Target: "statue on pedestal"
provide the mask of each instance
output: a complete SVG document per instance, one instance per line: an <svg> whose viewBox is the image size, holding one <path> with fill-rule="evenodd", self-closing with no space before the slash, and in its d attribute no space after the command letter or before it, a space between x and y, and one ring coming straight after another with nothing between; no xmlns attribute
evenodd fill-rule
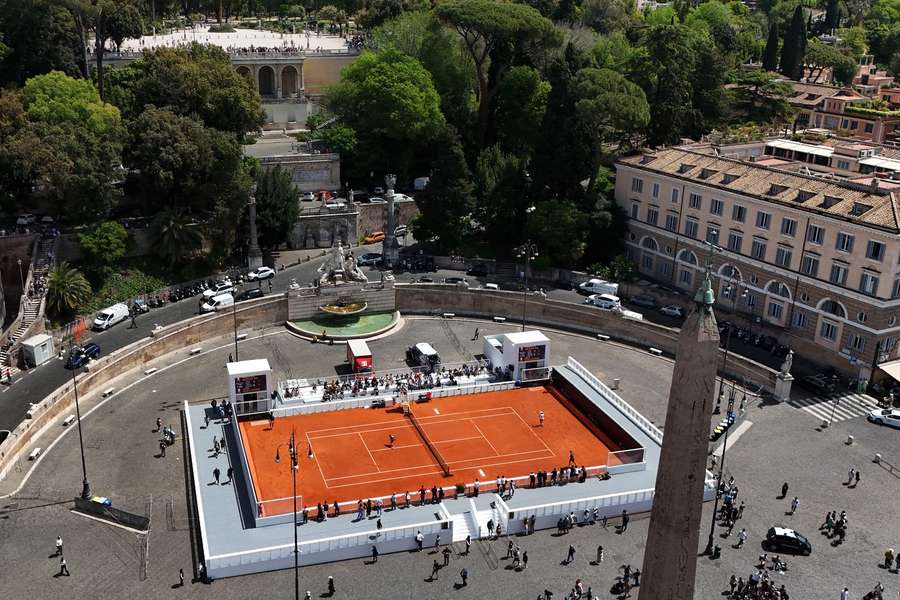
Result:
<svg viewBox="0 0 900 600"><path fill-rule="evenodd" d="M336 285L353 282L367 282L368 280L365 274L361 271L357 265L352 251L348 248L345 249L342 243L339 240L332 252L331 256L317 269L320 274L319 285Z"/></svg>
<svg viewBox="0 0 900 600"><path fill-rule="evenodd" d="M780 371L781 375L785 376L789 374L792 366L793 360L794 351L789 349L784 361L781 366Z"/></svg>

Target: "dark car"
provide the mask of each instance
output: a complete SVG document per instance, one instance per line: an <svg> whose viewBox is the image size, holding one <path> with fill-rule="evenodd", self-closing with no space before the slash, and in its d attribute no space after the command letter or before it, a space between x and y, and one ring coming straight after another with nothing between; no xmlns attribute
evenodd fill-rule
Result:
<svg viewBox="0 0 900 600"><path fill-rule="evenodd" d="M95 343L89 343L83 346L74 346L70 352L65 367L68 369L80 368L86 364L89 360L97 358L100 354L100 347Z"/></svg>
<svg viewBox="0 0 900 600"><path fill-rule="evenodd" d="M235 297L235 302L240 302L244 301L263 297L265 295L262 289L258 288L250 288Z"/></svg>
<svg viewBox="0 0 900 600"><path fill-rule="evenodd" d="M657 303L656 298L650 295L646 294L641 294L631 298L631 303L635 305L646 307L655 307Z"/></svg>
<svg viewBox="0 0 900 600"><path fill-rule="evenodd" d="M471 276L480 277L484 277L488 275L487 268L485 264L481 263L472 264L466 272L467 275Z"/></svg>
<svg viewBox="0 0 900 600"><path fill-rule="evenodd" d="M137 298L132 301L132 310L136 313L147 313L151 310L147 303L142 298Z"/></svg>
<svg viewBox="0 0 900 600"><path fill-rule="evenodd" d="M807 556L811 554L812 549L811 544L808 539L804 536L791 529L776 526L769 529L766 536L767 547L772 550L777 550Z"/></svg>

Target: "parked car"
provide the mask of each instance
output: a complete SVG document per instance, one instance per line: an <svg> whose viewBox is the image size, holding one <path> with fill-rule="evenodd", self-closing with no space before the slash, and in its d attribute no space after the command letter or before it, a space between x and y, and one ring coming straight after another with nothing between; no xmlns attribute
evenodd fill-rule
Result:
<svg viewBox="0 0 900 600"><path fill-rule="evenodd" d="M808 388L821 393L828 393L834 391L835 386L831 378L824 374L820 374L812 375L804 377L800 380L801 384Z"/></svg>
<svg viewBox="0 0 900 600"><path fill-rule="evenodd" d="M253 299L259 298L265 295L262 289L258 288L249 288L235 297L235 302L240 302Z"/></svg>
<svg viewBox="0 0 900 600"><path fill-rule="evenodd" d="M424 367L430 371L434 371L440 366L441 362L440 357L434 348L428 343L419 343L408 347L406 353L406 359L409 365L415 367Z"/></svg>
<svg viewBox="0 0 900 600"><path fill-rule="evenodd" d="M475 263L470 266L466 272L466 274L471 276L478 277L483 277L488 275L487 268L485 264L481 263Z"/></svg>
<svg viewBox="0 0 900 600"><path fill-rule="evenodd" d="M776 550L808 556L812 550L811 544L807 538L792 529L776 526L769 529L766 536L766 541L769 549Z"/></svg>
<svg viewBox="0 0 900 600"><path fill-rule="evenodd" d="M468 288L469 284L465 278L461 277L448 277L443 279L443 283Z"/></svg>
<svg viewBox="0 0 900 600"><path fill-rule="evenodd" d="M123 303L119 303L106 308L98 312L92 325L92 329L99 331L105 330L125 320L129 317L129 309L127 305Z"/></svg>
<svg viewBox="0 0 900 600"><path fill-rule="evenodd" d="M397 237L402 237L406 236L408 232L408 228L407 225L400 225L395 228L394 235Z"/></svg>
<svg viewBox="0 0 900 600"><path fill-rule="evenodd" d="M426 276L422 276L418 278L417 282L420 283L434 283L434 279L430 277Z"/></svg>
<svg viewBox="0 0 900 600"><path fill-rule="evenodd" d="M16 221L16 225L21 226L25 226L33 224L36 222L36 218L34 214L28 213L24 213L19 215Z"/></svg>
<svg viewBox="0 0 900 600"><path fill-rule="evenodd" d="M496 283L485 283L483 287L488 290L492 290L496 291L500 289L498 284Z"/></svg>
<svg viewBox="0 0 900 600"><path fill-rule="evenodd" d="M413 197L400 193L395 193L394 196L395 201L406 202L410 202L414 200Z"/></svg>
<svg viewBox="0 0 900 600"><path fill-rule="evenodd" d="M203 292L201 302L218 295L226 293L234 293L234 284L228 279L219 281L214 284L208 289Z"/></svg>
<svg viewBox="0 0 900 600"><path fill-rule="evenodd" d="M269 279L275 277L275 271L271 268L266 266L262 266L250 271L247 276L248 281L259 281Z"/></svg>
<svg viewBox="0 0 900 600"><path fill-rule="evenodd" d="M581 283L578 287L578 292L585 294L603 294L618 295L619 284L599 279L590 279L589 281Z"/></svg>
<svg viewBox="0 0 900 600"><path fill-rule="evenodd" d="M86 364L90 360L96 359L100 354L100 348L98 344L92 342L81 346L73 346L70 352L67 360L65 364L65 368L70 369L80 368Z"/></svg>
<svg viewBox="0 0 900 600"><path fill-rule="evenodd" d="M207 299L201 304L200 309L201 313L218 311L229 306L233 306L235 301L231 293L222 293Z"/></svg>
<svg viewBox="0 0 900 600"><path fill-rule="evenodd" d="M367 201L367 203L372 204L387 204L387 202L384 198L375 196L377 197L370 197Z"/></svg>
<svg viewBox="0 0 900 600"><path fill-rule="evenodd" d="M585 304L588 304L604 310L617 311L622 309L619 297L609 294L594 294L585 299Z"/></svg>
<svg viewBox="0 0 900 600"><path fill-rule="evenodd" d="M367 244L382 242L384 240L385 236L384 232L380 231L378 232L374 232L369 234L365 236L364 241Z"/></svg>
<svg viewBox="0 0 900 600"><path fill-rule="evenodd" d="M44 215L40 220L42 224L47 224L45 225L53 224L54 220L52 216L48 215Z"/></svg>
<svg viewBox="0 0 900 600"><path fill-rule="evenodd" d="M900 410L891 408L886 409L879 409L871 411L867 416L868 420L878 425L885 425L893 427L900 428Z"/></svg>
<svg viewBox="0 0 900 600"><path fill-rule="evenodd" d="M316 198L314 193L312 192L305 192L301 194L301 201L315 201Z"/></svg>
<svg viewBox="0 0 900 600"><path fill-rule="evenodd" d="M375 188L374 186L373 193L376 195L383 195L385 192L384 188L380 186L376 186Z"/></svg>
<svg viewBox="0 0 900 600"><path fill-rule="evenodd" d="M631 298L631 303L640 306L652 308L656 306L657 303L656 298L648 294L640 294Z"/></svg>
<svg viewBox="0 0 900 600"><path fill-rule="evenodd" d="M665 315L675 318L684 318L685 312L683 308L676 305L668 305L660 308L660 312Z"/></svg>
<svg viewBox="0 0 900 600"><path fill-rule="evenodd" d="M133 311L140 314L149 313L150 308L146 301L141 298L137 298L132 301L131 305Z"/></svg>
<svg viewBox="0 0 900 600"><path fill-rule="evenodd" d="M380 262L382 258L382 254L378 253L365 253L357 257L357 266L372 266L376 265Z"/></svg>

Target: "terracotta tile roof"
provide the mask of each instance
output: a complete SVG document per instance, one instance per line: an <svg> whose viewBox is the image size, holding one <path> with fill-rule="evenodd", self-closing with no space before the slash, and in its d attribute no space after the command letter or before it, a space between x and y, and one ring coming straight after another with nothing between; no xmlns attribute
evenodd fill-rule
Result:
<svg viewBox="0 0 900 600"><path fill-rule="evenodd" d="M791 82L794 89L794 95L787 100L790 104L802 106L814 106L828 98L834 97L851 101L868 100L867 98L851 89L834 86L796 82Z"/></svg>
<svg viewBox="0 0 900 600"><path fill-rule="evenodd" d="M653 153L626 157L619 160L620 164L685 180L700 185L729 191L787 207L837 218L900 233L900 193L894 194L884 190L874 193L866 186L772 168L750 162L721 157L685 148L666 148ZM716 174L701 179L703 172Z"/></svg>

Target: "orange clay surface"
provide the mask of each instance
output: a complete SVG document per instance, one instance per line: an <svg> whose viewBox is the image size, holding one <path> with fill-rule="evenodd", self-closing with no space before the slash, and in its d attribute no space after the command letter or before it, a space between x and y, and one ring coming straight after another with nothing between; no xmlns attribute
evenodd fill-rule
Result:
<svg viewBox="0 0 900 600"><path fill-rule="evenodd" d="M617 450L604 444L543 386L443 398L423 403L412 402L410 407L426 434L453 471L448 478L399 406L386 409L351 409L275 419L274 427L267 419L240 422L245 451L263 516L290 511L291 501L265 503L270 500L291 498L290 462L287 446L292 430L296 432L300 465L297 492L304 506L315 506L317 502L352 501L397 493L400 499L407 489L413 495L422 487L449 487L459 482L472 483L477 477L486 487L498 476L515 477L567 465L571 449L579 466L607 465L607 453ZM538 411L545 411L544 427L539 426ZM390 433L396 437L392 448L388 441ZM279 446L280 464L273 461ZM314 457L307 456L311 444Z"/></svg>

